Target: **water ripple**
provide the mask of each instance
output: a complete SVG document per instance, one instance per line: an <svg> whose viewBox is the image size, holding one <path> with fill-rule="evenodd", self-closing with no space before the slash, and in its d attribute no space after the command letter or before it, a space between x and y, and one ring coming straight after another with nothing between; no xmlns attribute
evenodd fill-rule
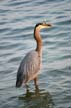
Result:
<svg viewBox="0 0 71 108"><path fill-rule="evenodd" d="M43 0L35 0L37 1L29 0L3 0L1 1L0 2L0 98L0 107L2 108L6 107L9 108L11 107L16 108L22 107L27 108L34 107L41 108L39 107L46 108L70 108L71 106L71 85L70 87L71 81L71 0ZM36 43L33 36L34 32L34 27L36 23L41 22L45 19L46 19L47 24L48 22L52 24L52 28L43 30L40 33L43 39L43 56L42 60L43 64L43 67L39 76L39 80L38 82L40 91L36 94L34 87L32 80L29 85L29 92L26 96L25 89L25 88L16 89L15 86L16 78L16 74L20 63L23 58L27 52L33 49L35 49L36 45Z"/></svg>

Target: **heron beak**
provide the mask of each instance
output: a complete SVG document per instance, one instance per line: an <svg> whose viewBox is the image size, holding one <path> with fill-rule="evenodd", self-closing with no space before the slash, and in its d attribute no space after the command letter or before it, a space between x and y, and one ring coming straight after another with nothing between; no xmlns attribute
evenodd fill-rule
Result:
<svg viewBox="0 0 71 108"><path fill-rule="evenodd" d="M47 29L48 28L52 27L52 25L50 24L46 24Z"/></svg>

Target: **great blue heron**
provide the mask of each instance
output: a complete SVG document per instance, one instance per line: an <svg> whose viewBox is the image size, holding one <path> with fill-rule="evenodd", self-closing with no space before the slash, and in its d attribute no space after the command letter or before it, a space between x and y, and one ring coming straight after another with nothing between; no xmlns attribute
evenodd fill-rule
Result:
<svg viewBox="0 0 71 108"><path fill-rule="evenodd" d="M36 41L37 45L36 49L32 51L31 51L28 53L27 54L22 61L19 67L17 74L16 87L20 87L24 82L25 86L30 80L34 80L35 87L37 84L37 77L39 73L41 63L42 53L42 39L40 35L40 33L39 33L42 28L47 28L51 26L51 24L42 23L38 23L38 25L37 23L34 29L34 37Z"/></svg>

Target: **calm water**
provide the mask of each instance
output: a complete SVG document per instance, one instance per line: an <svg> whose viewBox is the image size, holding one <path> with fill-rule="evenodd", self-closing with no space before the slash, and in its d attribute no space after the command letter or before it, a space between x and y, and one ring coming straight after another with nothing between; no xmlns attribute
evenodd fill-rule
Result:
<svg viewBox="0 0 71 108"><path fill-rule="evenodd" d="M0 3L0 108L71 108L71 0L1 0ZM20 63L23 58L27 52L33 49L35 49L36 44L34 39L33 38L33 30L36 23L41 22L44 20L44 18L45 20L53 25L52 28L43 30L41 31L41 35L43 39L43 57L42 61L43 63L43 67L39 76L38 84L40 89L36 91L34 88L34 84L32 80L29 84L29 90L26 94L26 89L22 87L18 89L15 88L16 74Z"/></svg>

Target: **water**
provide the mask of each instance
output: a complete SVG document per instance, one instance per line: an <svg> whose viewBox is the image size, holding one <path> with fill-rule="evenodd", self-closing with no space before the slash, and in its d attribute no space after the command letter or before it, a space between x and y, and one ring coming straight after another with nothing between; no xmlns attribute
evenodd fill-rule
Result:
<svg viewBox="0 0 71 108"><path fill-rule="evenodd" d="M71 108L71 34L71 0L34 0L5 0L1 0L0 3L0 108ZM44 20L45 19L54 26L51 27L53 28L43 30L41 31L41 35L43 39L43 57L42 61L43 63L43 67L39 76L38 84L39 88L37 91L34 88L34 84L32 80L29 84L29 91L26 92L25 88L22 87L18 89L15 88L16 74L20 63L23 58L27 52L33 49L35 49L36 44L34 39L33 38L33 30L36 23L41 22Z"/></svg>

